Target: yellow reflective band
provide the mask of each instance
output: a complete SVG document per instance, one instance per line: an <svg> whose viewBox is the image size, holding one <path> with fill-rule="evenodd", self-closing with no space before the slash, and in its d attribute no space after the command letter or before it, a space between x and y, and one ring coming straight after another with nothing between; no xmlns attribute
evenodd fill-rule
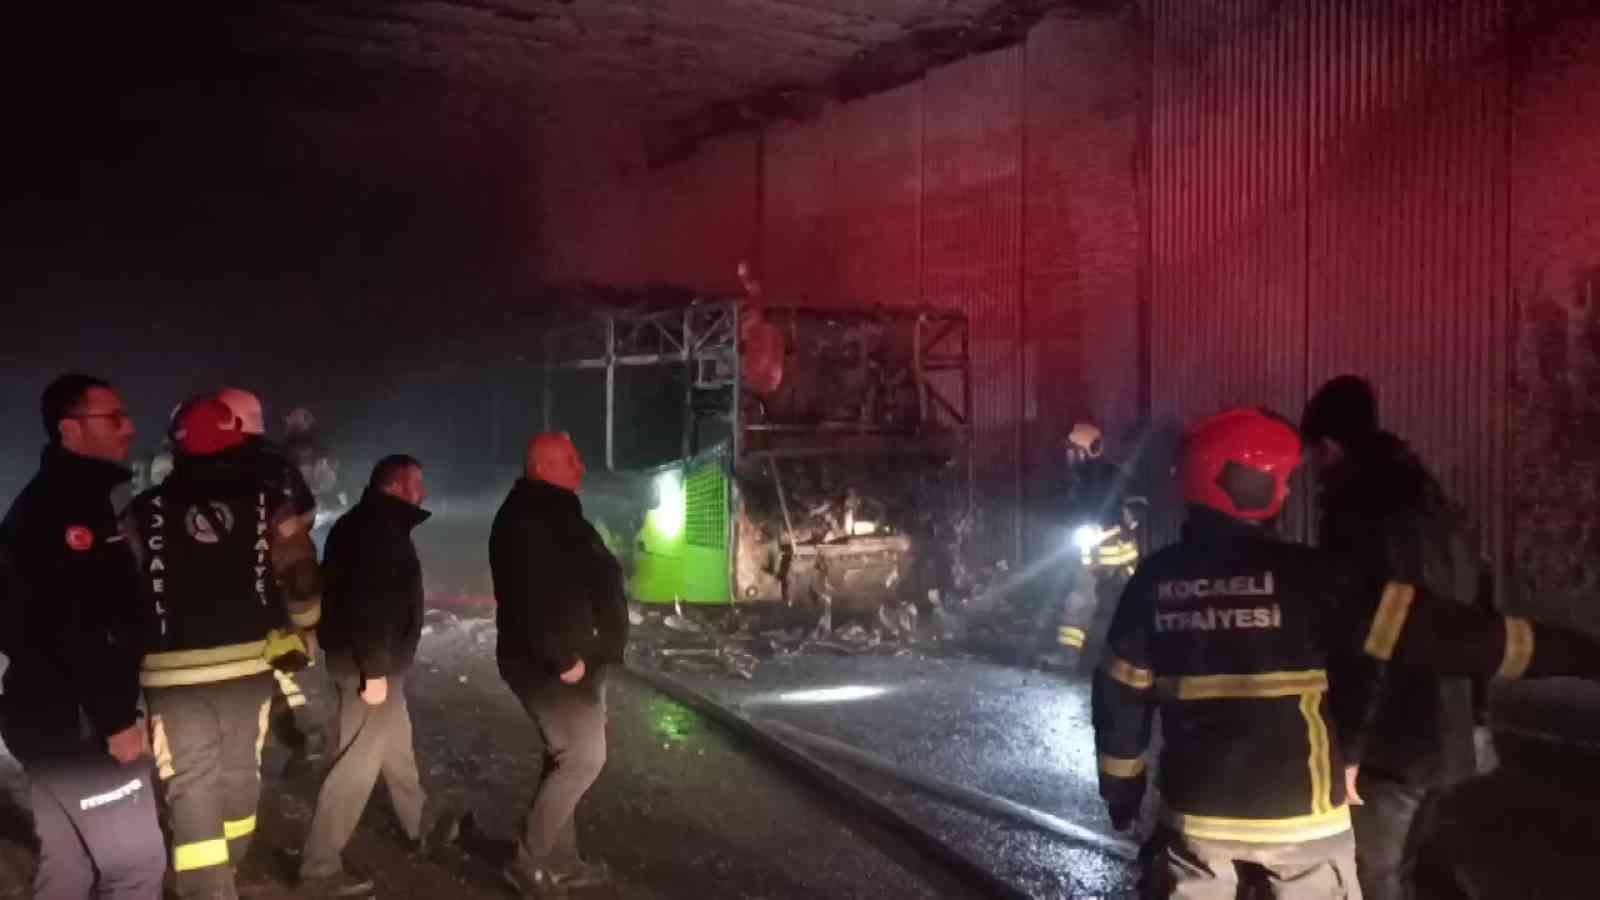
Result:
<svg viewBox="0 0 1600 900"><path fill-rule="evenodd" d="M1372 622L1364 647L1364 652L1368 655L1384 661L1390 660L1409 614L1410 607L1415 596L1414 586L1397 582L1389 582L1385 586L1380 604Z"/></svg>
<svg viewBox="0 0 1600 900"><path fill-rule="evenodd" d="M253 834L256 828L256 816L252 815L247 818L239 820L227 821L223 823L225 838L230 841Z"/></svg>
<svg viewBox="0 0 1600 900"><path fill-rule="evenodd" d="M151 671L147 670L140 672L140 683L142 687L157 688L212 683L245 677L270 671L271 667L267 661L257 658L190 668Z"/></svg>
<svg viewBox="0 0 1600 900"><path fill-rule="evenodd" d="M1311 790L1311 808L1314 813L1323 813L1331 810L1331 752L1326 725L1320 713L1320 706L1323 695L1322 691L1311 691L1302 695L1299 707L1307 726L1309 751L1308 762Z"/></svg>
<svg viewBox="0 0 1600 900"><path fill-rule="evenodd" d="M1131 541L1121 541L1111 544L1103 544L1093 549L1094 564L1105 566L1115 566L1126 565L1137 560L1138 556L1138 549L1137 544Z"/></svg>
<svg viewBox="0 0 1600 900"><path fill-rule="evenodd" d="M1104 668L1105 675L1135 690L1148 690L1154 685L1155 679L1152 670L1137 667L1119 657L1112 656Z"/></svg>
<svg viewBox="0 0 1600 900"><path fill-rule="evenodd" d="M145 655L141 667L146 671L178 669L204 666L261 657L267 641L262 640L211 648L150 653Z"/></svg>
<svg viewBox="0 0 1600 900"><path fill-rule="evenodd" d="M1531 663L1534 651L1535 635L1532 624L1526 619L1508 616L1505 620L1505 642L1504 655L1496 676L1502 678L1514 679L1523 677Z"/></svg>
<svg viewBox="0 0 1600 900"><path fill-rule="evenodd" d="M261 705L258 717L258 734L255 746L255 751L257 774L257 780L260 781L260 768L262 764L264 746L268 734L270 721L271 699L270 697Z"/></svg>
<svg viewBox="0 0 1600 900"><path fill-rule="evenodd" d="M177 845L173 850L174 868L176 872L184 872L225 865L229 862L227 839L218 838L193 843Z"/></svg>
<svg viewBox="0 0 1600 900"><path fill-rule="evenodd" d="M1107 775L1120 778L1135 778L1145 771L1145 760L1141 757L1128 759L1099 754L1099 771Z"/></svg>
<svg viewBox="0 0 1600 900"><path fill-rule="evenodd" d="M167 736L163 717L159 715L152 715L151 720L151 730L152 752L157 766L159 778L163 781L169 780L176 775L169 740Z"/></svg>
<svg viewBox="0 0 1600 900"><path fill-rule="evenodd" d="M1252 699L1296 696L1315 691L1325 691L1328 687L1326 671L1321 669L1312 670L1202 676L1188 676L1158 679L1163 693L1180 700L1237 699Z"/></svg>
<svg viewBox="0 0 1600 900"><path fill-rule="evenodd" d="M1166 819L1172 827L1186 835L1215 840L1229 840L1253 843L1290 843L1314 840L1344 833L1352 828L1349 807L1342 805L1332 810L1306 816L1278 819L1245 819L1192 815L1173 811L1166 814Z"/></svg>
<svg viewBox="0 0 1600 900"><path fill-rule="evenodd" d="M1086 639L1086 633L1081 629L1063 626L1058 629L1058 644L1078 649L1082 648Z"/></svg>

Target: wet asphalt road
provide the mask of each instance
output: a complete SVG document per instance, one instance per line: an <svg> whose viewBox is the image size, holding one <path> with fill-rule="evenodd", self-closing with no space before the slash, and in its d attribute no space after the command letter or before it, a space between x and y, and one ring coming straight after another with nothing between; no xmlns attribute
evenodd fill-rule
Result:
<svg viewBox="0 0 1600 900"><path fill-rule="evenodd" d="M867 826L679 703L625 677L611 682L608 767L579 809L582 849L612 865L616 888L577 892L572 900L719 900L726 897L759 900L963 898L973 896L891 835ZM407 688L413 714L418 761L432 798L472 812L476 823L463 844L426 861L409 856L380 786L345 856L346 865L376 878L378 897L388 900L484 900L511 896L499 880L499 867L537 781L540 762L538 733L494 669L492 624L480 621L437 626L425 639ZM285 754L268 745L256 846L242 869L262 900L304 897L293 882L298 849L308 827L319 782L316 772L284 770ZM14 824L0 802L0 897L21 895L33 867L25 821ZM9 759L0 754L0 796L11 797L20 785ZM304 679L315 702L324 696L313 674Z"/></svg>
<svg viewBox="0 0 1600 900"><path fill-rule="evenodd" d="M906 898L971 896L926 857L859 819L695 712L633 680L618 679L612 692L611 760L582 809L580 827L586 849L610 862L619 879L615 891L587 892L578 898ZM1097 830L1107 828L1097 801L1086 684L1081 680L959 657L798 655L765 661L752 681L677 672L676 677L759 720L775 720L836 738L940 778L1018 801ZM419 756L430 791L476 816L478 838L431 861L407 856L379 791L346 855L347 863L376 874L381 898L504 898L496 866L537 778L538 736L494 670L492 625L429 615L436 625L410 682ZM1444 809L1440 848L1455 862L1468 897L1569 900L1600 896L1592 858L1600 839L1600 754L1576 746L1504 735L1502 771L1462 787ZM1131 866L1107 854L1005 819L973 813L881 776L840 766L879 799L1030 895L1043 898L1131 897ZM269 900L300 896L292 883L294 853L308 823L317 784L315 773L281 773L282 753L269 748L258 849L244 868ZM1593 687L1560 683L1502 691L1496 721L1538 731L1584 731L1592 716ZM0 815L0 896L15 895L32 863L15 829ZM1428 890L1423 900L1462 896ZM843 696L807 692L844 689Z"/></svg>
<svg viewBox="0 0 1600 900"><path fill-rule="evenodd" d="M957 657L799 655L765 660L752 682L678 672L675 677L757 721L774 720L837 739L940 779L1010 799L1110 835L1098 796L1087 681ZM1113 897L1129 895L1134 878L1127 863L1067 839L994 817L968 812L882 777L854 772L875 794L959 850L1034 897Z"/></svg>
<svg viewBox="0 0 1600 900"><path fill-rule="evenodd" d="M673 676L757 720L775 720L855 745L919 771L1017 801L1109 834L1098 800L1087 679L1019 669L961 657L800 655L765 660L752 681L678 671ZM1578 900L1600 896L1593 859L1600 837L1600 688L1585 682L1511 683L1498 689L1492 713L1503 763L1497 772L1458 787L1442 809L1436 852L1453 863L1455 884L1423 884L1421 900ZM1132 897L1134 875L1128 863L998 817L969 812L901 784L862 773L861 778L880 798L1035 897Z"/></svg>

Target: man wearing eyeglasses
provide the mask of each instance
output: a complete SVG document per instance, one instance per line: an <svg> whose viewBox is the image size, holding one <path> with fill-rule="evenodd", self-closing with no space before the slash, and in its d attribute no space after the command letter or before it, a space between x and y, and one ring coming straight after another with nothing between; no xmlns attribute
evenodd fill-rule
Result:
<svg viewBox="0 0 1600 900"><path fill-rule="evenodd" d="M29 774L32 807L41 853L33 894L42 900L77 900L92 897L151 900L161 895L165 856L155 811L148 740L138 705L141 632L136 615L139 586L134 560L112 507L111 493L132 477L123 465L135 430L121 398L109 383L73 373L59 377L44 392L40 406L48 439L39 471L14 502L0 526L0 650L9 659L0 706L4 740Z"/></svg>

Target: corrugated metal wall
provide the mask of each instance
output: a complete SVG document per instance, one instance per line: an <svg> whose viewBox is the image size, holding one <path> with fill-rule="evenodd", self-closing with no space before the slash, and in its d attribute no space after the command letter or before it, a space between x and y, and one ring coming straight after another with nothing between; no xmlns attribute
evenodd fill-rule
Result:
<svg viewBox="0 0 1600 900"><path fill-rule="evenodd" d="M827 300L842 305L916 305L921 292L921 251L923 140L923 86L916 84L830 109L821 122L834 149L834 176L831 199L837 294Z"/></svg>
<svg viewBox="0 0 1600 900"><path fill-rule="evenodd" d="M614 173L608 177L596 176L578 177L547 185L540 195L539 226L541 261L544 272L557 278L619 284L634 284L645 277L645 263L642 251L643 215L643 188L639 181ZM598 254L595 248L606 248Z"/></svg>
<svg viewBox="0 0 1600 900"><path fill-rule="evenodd" d="M1151 399L1157 451L1170 450L1172 436L1200 417L1231 405L1262 405L1296 416L1305 398L1306 270L1306 21L1287 14L1278 28L1247 28L1243 4L1207 5L1207 16L1188 0L1159 0L1154 6L1151 247Z"/></svg>
<svg viewBox="0 0 1600 900"><path fill-rule="evenodd" d="M1600 189L1600 19L1600 7L1528 2L1513 7L1512 34L1510 265L1516 351L1512 397L1509 489L1512 539L1518 569L1513 602L1534 614L1594 627L1600 583Z"/></svg>
<svg viewBox="0 0 1600 900"><path fill-rule="evenodd" d="M647 280L674 283L707 292L729 294L742 292L736 268L741 259L756 261L760 248L760 136L745 134L707 143L692 157L651 173L646 181L644 223L641 240Z"/></svg>
<svg viewBox="0 0 1600 900"><path fill-rule="evenodd" d="M833 198L834 158L830 132L819 121L768 129L763 140L762 215L762 257L759 275L767 296L775 302L813 304L830 302L835 295L835 236L830 221Z"/></svg>
<svg viewBox="0 0 1600 900"><path fill-rule="evenodd" d="M1412 444L1449 489L1472 510L1484 533L1485 547L1503 559L1508 324L1507 269L1507 85L1504 0L1451 4L1413 3L1343 9L1312 3L1310 13L1311 166L1314 179L1309 240L1307 369L1311 388L1347 371L1369 377L1378 391L1382 421Z"/></svg>
<svg viewBox="0 0 1600 900"><path fill-rule="evenodd" d="M1023 395L1022 337L1022 235L1023 47L1016 47L965 60L930 73L926 80L927 107L939 113L926 119L924 157L923 300L930 305L965 309L969 318L972 338L972 371L977 474L995 528L988 530L995 551L1014 560L1020 558Z"/></svg>
<svg viewBox="0 0 1600 900"><path fill-rule="evenodd" d="M1325 4L1313 1L1264 5L1159 0L1151 5L1155 25L1152 243L1152 383L1156 420L1180 424L1230 404L1263 404L1297 418L1309 392L1332 375L1354 371L1376 383L1386 425L1413 442L1453 493L1472 507L1483 525L1486 550L1502 547L1506 359L1505 230L1505 135L1504 8L1499 0L1466 3ZM1305 535L1305 521L1297 516L1290 528Z"/></svg>
<svg viewBox="0 0 1600 900"><path fill-rule="evenodd" d="M1048 19L1030 32L1026 45L1024 176L1025 270L1024 274L1026 418L1029 474L1046 478L1061 449L1060 441L1073 418L1088 417L1102 424L1112 452L1121 458L1132 450L1130 439L1141 423L1139 306L1141 301L1142 203L1146 188L1140 143L1148 100L1144 54L1129 50L1140 45L1137 23L1128 18Z"/></svg>

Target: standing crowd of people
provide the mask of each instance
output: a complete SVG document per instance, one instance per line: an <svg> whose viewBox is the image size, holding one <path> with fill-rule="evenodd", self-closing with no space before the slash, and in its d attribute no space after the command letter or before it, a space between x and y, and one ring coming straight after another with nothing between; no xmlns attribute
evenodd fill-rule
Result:
<svg viewBox="0 0 1600 900"><path fill-rule="evenodd" d="M0 523L0 651L8 661L0 703L0 735L26 772L40 854L32 895L41 900L151 900L170 887L178 897L229 900L252 892L238 872L256 830L262 759L275 693L286 697L291 712L305 701L292 676L322 656L338 702L336 733L301 857L300 885L311 896L361 896L373 892L373 880L347 870L341 858L380 774L413 851L422 856L454 834L454 817L426 797L416 763L405 684L423 628L423 579L412 531L427 519L422 461L401 453L379 460L360 500L333 524L320 559L312 537L320 507L300 461L265 438L260 400L238 387L197 395L180 405L169 422L171 467L118 510L113 499L134 477L126 465L135 425L118 391L106 380L72 373L53 380L40 400L46 442L39 469ZM629 629L620 567L583 517L577 496L585 470L571 439L551 432L529 441L523 474L495 518L490 553L498 603L500 670L544 739L545 766L505 880L523 896L544 897L609 879L606 867L579 854L572 813L605 764L606 669L621 660Z"/></svg>
<svg viewBox="0 0 1600 900"><path fill-rule="evenodd" d="M189 398L170 419L171 471L116 510L134 425L119 393L104 379L64 374L40 398L46 442L39 469L0 522L0 649L9 661L0 702L0 734L27 773L40 857L33 895L41 900L156 899L169 883L179 897L228 900L251 892L237 874L256 830L262 758L275 693L298 694L291 676L323 655L337 701L337 731L300 859L300 885L312 896L365 896L375 886L341 858L380 775L411 849L420 856L452 837L454 817L429 800L418 771L405 686L424 622L422 566L411 533L428 519L423 462L403 453L379 460L360 499L332 525L320 557L312 537L319 505L301 465L264 437L260 399L235 387ZM1101 788L1114 827L1131 828L1142 816L1150 770L1159 772L1162 818L1145 852L1145 896L1231 899L1241 890L1289 898L1410 898L1444 792L1482 768L1484 685L1490 677L1600 676L1600 646L1584 635L1497 613L1467 519L1402 441L1380 428L1372 387L1350 376L1332 380L1310 402L1300 428L1263 409L1237 408L1202 421L1186 435L1176 472L1188 515L1180 540L1138 563L1114 612L1092 694ZM499 672L543 739L543 768L504 880L523 897L551 897L610 879L605 866L579 853L573 811L606 764L606 675L623 657L629 626L621 567L582 513L583 459L566 434L542 432L527 443L522 474L494 517L488 551L497 604ZM1275 537L1291 475L1308 454L1319 474L1320 549ZM1069 622L1075 644L1081 650L1087 626ZM1152 722L1159 712L1164 740L1153 749Z"/></svg>

